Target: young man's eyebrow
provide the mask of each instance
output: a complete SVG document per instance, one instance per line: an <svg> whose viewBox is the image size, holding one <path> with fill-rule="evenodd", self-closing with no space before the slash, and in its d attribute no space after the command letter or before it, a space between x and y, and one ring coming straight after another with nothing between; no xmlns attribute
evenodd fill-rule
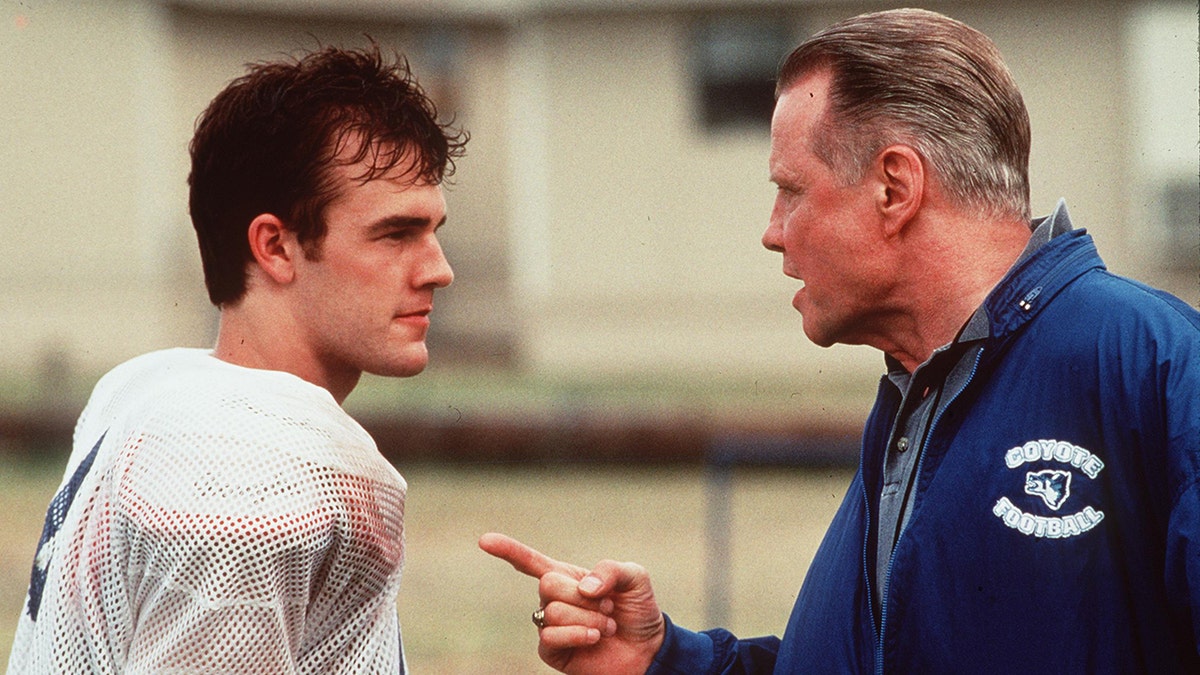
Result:
<svg viewBox="0 0 1200 675"><path fill-rule="evenodd" d="M431 223L431 219L417 216L391 216L380 219L369 226L368 230L373 233L378 233L400 229L428 227ZM446 216L444 216L433 226L436 228L441 227L446 221Z"/></svg>

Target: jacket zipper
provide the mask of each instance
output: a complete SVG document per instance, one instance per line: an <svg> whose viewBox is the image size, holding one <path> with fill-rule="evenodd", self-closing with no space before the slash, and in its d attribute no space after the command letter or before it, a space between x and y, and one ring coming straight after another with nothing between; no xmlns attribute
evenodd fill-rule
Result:
<svg viewBox="0 0 1200 675"><path fill-rule="evenodd" d="M986 347L980 347L968 376L962 385L936 414L926 434L920 450L913 480L919 481L927 447L944 413L970 384L974 378ZM889 560L883 580L878 581L881 585L880 617L876 631L875 675L883 675L884 671L883 662L884 640L887 616L887 590L895 558ZM908 528L906 524L898 534L895 541L897 547ZM870 526L870 512L868 507L867 513L868 529ZM864 546L864 570L866 570L866 550ZM868 582L868 593L871 590ZM871 530L867 529L868 537Z"/></svg>

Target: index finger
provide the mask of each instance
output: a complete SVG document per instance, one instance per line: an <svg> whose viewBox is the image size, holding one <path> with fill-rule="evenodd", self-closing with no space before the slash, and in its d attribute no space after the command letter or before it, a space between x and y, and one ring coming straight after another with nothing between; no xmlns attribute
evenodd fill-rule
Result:
<svg viewBox="0 0 1200 675"><path fill-rule="evenodd" d="M497 533L488 533L481 536L479 546L484 552L508 562L518 571L531 577L539 578L552 571L567 573L578 577L582 576L583 569L553 559L526 545L508 536Z"/></svg>

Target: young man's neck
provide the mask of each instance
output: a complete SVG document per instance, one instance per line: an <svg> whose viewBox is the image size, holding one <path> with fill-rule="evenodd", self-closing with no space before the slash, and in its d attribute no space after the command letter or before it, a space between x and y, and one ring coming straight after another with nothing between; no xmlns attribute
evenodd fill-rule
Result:
<svg viewBox="0 0 1200 675"><path fill-rule="evenodd" d="M361 372L349 371L342 373L329 372L313 354L295 350L294 329L285 317L268 316L244 300L237 303L222 306L218 334L213 354L222 361L249 368L287 372L327 390L340 405L354 389L361 376Z"/></svg>

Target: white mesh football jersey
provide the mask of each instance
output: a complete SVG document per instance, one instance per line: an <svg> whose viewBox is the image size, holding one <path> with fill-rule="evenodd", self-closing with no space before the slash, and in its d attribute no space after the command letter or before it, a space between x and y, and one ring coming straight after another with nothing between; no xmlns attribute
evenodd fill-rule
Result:
<svg viewBox="0 0 1200 675"><path fill-rule="evenodd" d="M405 671L396 602L402 567L405 481L378 452L372 439L325 390L285 373L244 368L220 361L207 350L175 349L143 355L116 368L99 381L76 427L74 445L60 489L50 505L8 667L9 675L104 673L396 673Z"/></svg>

